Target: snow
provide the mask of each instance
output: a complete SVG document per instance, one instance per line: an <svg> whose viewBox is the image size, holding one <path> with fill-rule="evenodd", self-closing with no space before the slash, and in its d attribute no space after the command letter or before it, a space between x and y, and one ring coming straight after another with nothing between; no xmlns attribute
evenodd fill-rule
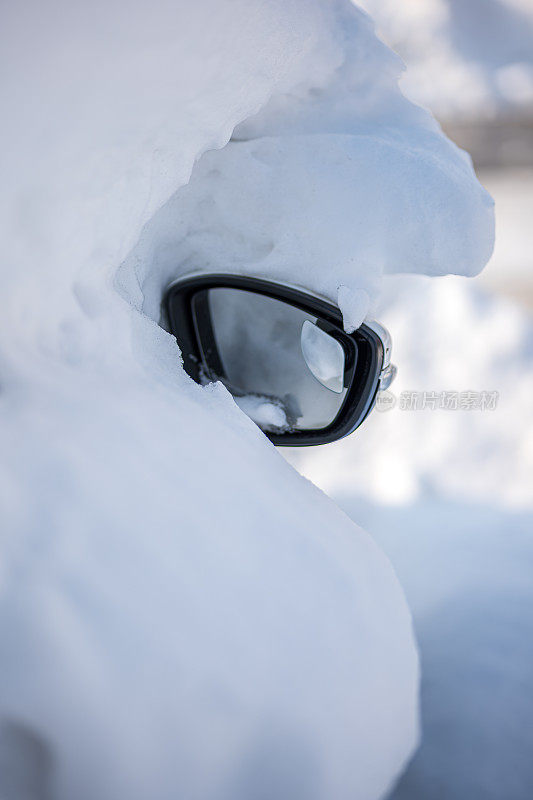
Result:
<svg viewBox="0 0 533 800"><path fill-rule="evenodd" d="M183 372L175 342L158 324L162 289L170 279L192 269L228 270L288 280L335 299L340 285L375 296L384 272L476 273L491 255L493 232L492 201L476 181L469 159L444 138L428 114L408 103L396 88L400 62L375 38L369 20L345 2L173 2L39 3L28 0L5 13L2 30L2 188L0 210L4 248L0 329L2 545L0 599L2 753L16 752L43 792L55 799L193 797L208 800L257 796L373 799L383 795L413 752L418 736L418 665L409 612L394 571L375 542L287 464L220 385L197 386ZM21 795L6 773L0 788L5 798Z"/></svg>
<svg viewBox="0 0 533 800"><path fill-rule="evenodd" d="M234 397L235 402L242 411L256 423L264 429L281 431L286 430L290 427L288 421L286 412L283 407L282 402L278 400L258 395L246 395Z"/></svg>
<svg viewBox="0 0 533 800"><path fill-rule="evenodd" d="M341 507L365 525L390 557L407 594L421 651L422 685L421 698L422 744L390 800L425 800L429 795L436 800L530 800L533 777L531 760L533 697L531 618L533 614L531 512L504 510L496 504L454 501L447 496L426 497L406 508L385 508L350 497L335 496Z"/></svg>
<svg viewBox="0 0 533 800"><path fill-rule="evenodd" d="M352 290L347 286L341 285L338 290L337 297L337 304L343 315L344 326L347 333L351 333L357 329L361 325L368 313L370 304L370 299L367 293L363 290Z"/></svg>

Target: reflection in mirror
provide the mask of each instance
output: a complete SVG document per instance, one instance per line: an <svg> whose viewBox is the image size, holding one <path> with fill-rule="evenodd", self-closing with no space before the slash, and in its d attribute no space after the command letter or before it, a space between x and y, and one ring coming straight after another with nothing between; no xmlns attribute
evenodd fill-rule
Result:
<svg viewBox="0 0 533 800"><path fill-rule="evenodd" d="M242 411L254 421L259 426L264 429L282 432L290 430L292 426L289 421L288 415L288 411L285 407L283 402L272 397L268 397L254 394L246 394L242 395L234 395L235 401Z"/></svg>
<svg viewBox="0 0 533 800"><path fill-rule="evenodd" d="M340 342L308 320L305 320L302 325L301 336L301 348L304 359L310 371L321 384L335 393L340 393L343 389L345 366L345 358L344 351Z"/></svg>
<svg viewBox="0 0 533 800"><path fill-rule="evenodd" d="M317 317L283 301L250 291L223 287L216 287L198 292L193 303L196 316L202 315L203 324L197 326L202 350L210 378L220 379L233 394L239 406L264 430L276 431L321 429L333 422L343 404L347 390L344 386L344 351L340 343L324 331L316 327ZM206 314L211 324L205 325Z"/></svg>

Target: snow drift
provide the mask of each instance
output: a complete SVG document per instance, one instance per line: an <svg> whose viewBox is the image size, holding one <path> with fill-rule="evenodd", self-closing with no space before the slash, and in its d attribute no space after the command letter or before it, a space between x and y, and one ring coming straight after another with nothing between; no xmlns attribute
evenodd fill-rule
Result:
<svg viewBox="0 0 533 800"><path fill-rule="evenodd" d="M377 798L386 791L412 751L417 737L417 661L409 614L396 578L382 552L325 497L290 468L220 386L198 387L182 373L175 341L158 326L160 291L167 280L191 268L230 269L288 279L335 298L339 286L374 296L384 271L478 272L492 247L492 209L465 156L444 139L428 115L406 102L397 89L398 61L374 36L369 20L345 2L166 2L47 3L27 2L6 12L2 33L3 181L0 203L3 237L0 373L2 497L0 751L15 754L2 776L4 797L21 797L21 780L53 798L282 798Z"/></svg>

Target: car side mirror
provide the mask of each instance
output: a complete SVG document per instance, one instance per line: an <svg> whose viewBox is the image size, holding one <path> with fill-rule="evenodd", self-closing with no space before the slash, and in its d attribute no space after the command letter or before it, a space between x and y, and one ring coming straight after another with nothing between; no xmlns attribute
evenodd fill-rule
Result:
<svg viewBox="0 0 533 800"><path fill-rule="evenodd" d="M197 382L221 381L231 393L239 407L278 445L309 445L330 442L349 434L359 426L372 408L382 375L389 366L390 338L382 326L365 323L351 335L343 330L341 310L325 299L296 288L245 276L218 274L199 274L178 279L167 290L164 303L170 330L175 336L182 352L185 370Z"/></svg>

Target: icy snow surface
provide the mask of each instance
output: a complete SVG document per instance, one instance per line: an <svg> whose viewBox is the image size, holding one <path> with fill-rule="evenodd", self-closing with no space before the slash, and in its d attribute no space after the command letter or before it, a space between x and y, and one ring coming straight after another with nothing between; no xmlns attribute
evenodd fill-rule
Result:
<svg viewBox="0 0 533 800"><path fill-rule="evenodd" d="M491 201L476 181L468 159L444 139L428 115L405 101L396 88L399 62L375 39L369 21L346 2L256 1L42 3L28 1L11 6L2 24L2 191L0 202L3 246L0 371L2 496L0 750L14 752L53 800L197 798L207 800L378 798L401 770L417 739L417 659L406 602L388 561L373 541L288 466L221 386L197 387L183 374L175 341L157 325L162 290L168 280L190 269L225 269L287 279L335 298L340 284L375 295L382 272L477 273L491 253L493 224ZM2 774L4 798L21 797L8 772Z"/></svg>

